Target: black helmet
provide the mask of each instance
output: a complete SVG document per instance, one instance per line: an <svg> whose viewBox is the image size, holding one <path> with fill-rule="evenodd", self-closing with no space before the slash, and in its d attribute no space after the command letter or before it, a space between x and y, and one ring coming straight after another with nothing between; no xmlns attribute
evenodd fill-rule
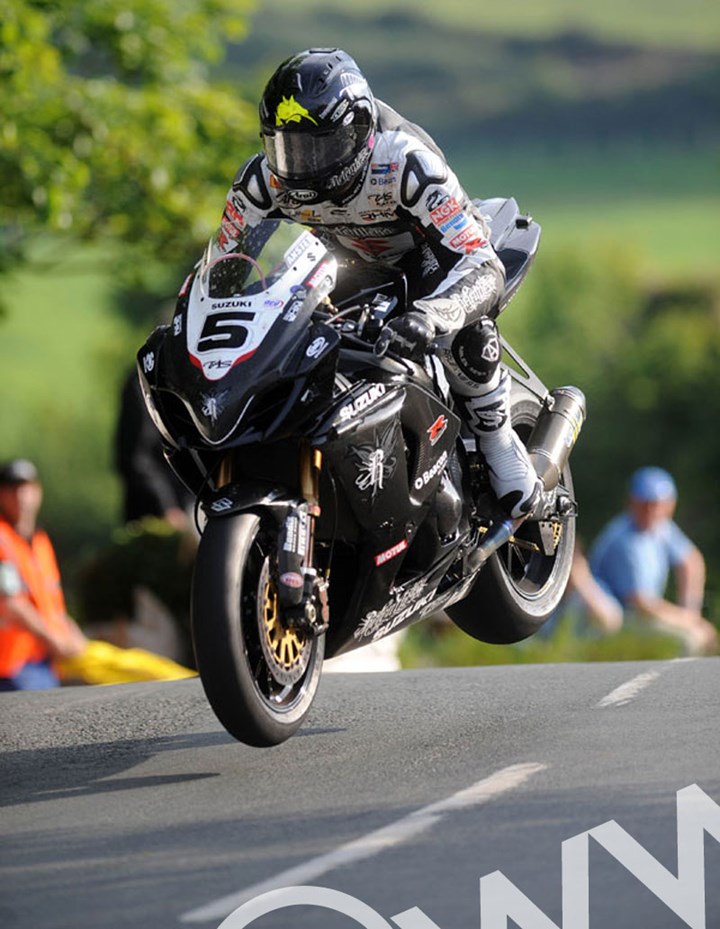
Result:
<svg viewBox="0 0 720 929"><path fill-rule="evenodd" d="M316 202L324 199L341 200L347 196L364 171L372 149L376 119L374 99L367 82L353 59L340 49L310 49L296 55L282 63L268 82L260 103L261 134L268 164L281 189L287 191L292 198L304 202Z"/></svg>

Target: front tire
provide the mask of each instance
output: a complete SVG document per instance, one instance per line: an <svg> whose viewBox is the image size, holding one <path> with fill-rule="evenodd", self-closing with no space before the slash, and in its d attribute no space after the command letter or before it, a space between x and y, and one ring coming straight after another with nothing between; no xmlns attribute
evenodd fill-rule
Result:
<svg viewBox="0 0 720 929"><path fill-rule="evenodd" d="M217 717L230 734L246 744L262 747L278 744L290 737L300 726L309 710L318 687L325 647L325 635L316 637L297 629L285 628L280 621L276 584L278 529L273 519L245 513L210 520L203 533L194 570L192 600L192 633L198 670L208 700Z"/></svg>
<svg viewBox="0 0 720 929"><path fill-rule="evenodd" d="M512 644L535 634L558 608L565 591L570 573L575 545L575 519L570 515L555 527L559 537L552 556L536 550L540 542L541 523L530 521L522 524L516 533L517 543L508 543L493 554L480 572L469 594L461 601L449 607L446 611L456 625L474 638L492 644ZM541 402L534 398L526 398L513 405L512 414L513 426L525 444L541 410ZM570 498L575 499L570 466L566 465L562 473L560 487Z"/></svg>

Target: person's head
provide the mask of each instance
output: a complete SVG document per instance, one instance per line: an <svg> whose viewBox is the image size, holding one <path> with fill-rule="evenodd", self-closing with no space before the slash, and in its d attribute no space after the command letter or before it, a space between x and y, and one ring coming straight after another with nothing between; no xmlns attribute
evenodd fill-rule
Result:
<svg viewBox="0 0 720 929"><path fill-rule="evenodd" d="M36 466L27 459L17 458L0 464L0 515L4 518L22 534L34 532L35 523L42 501L42 488Z"/></svg>
<svg viewBox="0 0 720 929"><path fill-rule="evenodd" d="M664 469L657 467L643 467L634 472L630 481L628 499L628 509L636 526L643 531L650 529L663 521L672 517L677 499L677 489L672 476Z"/></svg>
<svg viewBox="0 0 720 929"><path fill-rule="evenodd" d="M375 101L368 84L354 60L341 49L308 49L284 61L273 74L265 88L260 104L261 136L266 157L276 185L294 201L308 204L327 200L340 202L350 195L366 170L374 142L376 119Z"/></svg>

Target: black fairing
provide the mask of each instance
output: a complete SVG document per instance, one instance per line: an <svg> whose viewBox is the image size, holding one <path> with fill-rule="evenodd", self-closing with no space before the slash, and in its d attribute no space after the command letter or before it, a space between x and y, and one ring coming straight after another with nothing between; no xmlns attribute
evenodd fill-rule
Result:
<svg viewBox="0 0 720 929"><path fill-rule="evenodd" d="M325 273L326 261L321 254L316 261L305 246L303 261L312 266L306 275L301 260L292 268L300 284L286 289L280 313L251 351L220 370L194 356L187 333L193 298L197 316L206 319L197 297L180 296L172 324L155 330L138 354L138 366L149 409L165 440L167 457L179 477L198 495L208 519L224 518L241 511L267 512L280 521L304 502L301 464L309 448L318 462L319 511L314 521L313 567L329 581L330 618L326 651L327 657L379 638L465 596L474 580L463 567L464 554L471 548L473 502L468 454L460 433L460 421L430 362L425 368L396 357L375 357L371 344L390 314L404 310L405 279L359 287L357 302L345 291L340 315L323 306L315 288ZM508 283L513 287L522 279L538 245L511 201L489 201L481 205L498 218L499 244L524 254ZM229 309L236 326L242 324L243 294L238 294ZM222 317L208 337L228 335Z"/></svg>
<svg viewBox="0 0 720 929"><path fill-rule="evenodd" d="M153 379L147 379L156 404L175 444L203 449L209 445L218 448L264 440L281 431L289 411L294 410L296 418L286 425L288 431L295 431L300 423L315 410L318 401L332 385L340 338L335 330L320 322L310 323L310 309L301 310L296 320L290 323L280 318L273 324L268 336L253 354L232 367L217 381L208 380L196 360L188 351L184 336L187 307L180 305L171 326L158 330L138 354L141 376L147 366L145 359L150 351L154 356ZM306 354L314 342L320 348L311 355Z"/></svg>

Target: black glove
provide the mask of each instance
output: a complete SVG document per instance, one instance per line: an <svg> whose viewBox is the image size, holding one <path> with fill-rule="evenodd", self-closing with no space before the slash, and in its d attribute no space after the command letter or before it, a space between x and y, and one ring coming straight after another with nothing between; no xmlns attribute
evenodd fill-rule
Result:
<svg viewBox="0 0 720 929"><path fill-rule="evenodd" d="M374 350L376 355L383 355L389 350L411 361L419 362L429 351L435 337L435 326L424 313L417 311L411 311L390 321L381 331L375 343Z"/></svg>

